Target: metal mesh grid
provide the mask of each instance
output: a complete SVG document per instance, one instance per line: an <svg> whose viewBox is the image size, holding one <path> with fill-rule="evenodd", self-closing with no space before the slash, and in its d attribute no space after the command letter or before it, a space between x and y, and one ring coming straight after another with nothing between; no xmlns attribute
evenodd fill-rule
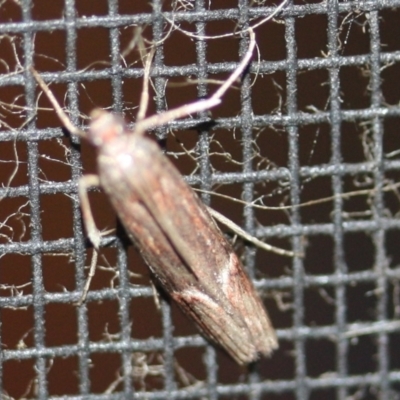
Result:
<svg viewBox="0 0 400 400"><path fill-rule="evenodd" d="M33 64L44 76L62 103L63 95L75 121L96 106L111 107L133 121L141 87L142 68L134 52L119 57L133 39L132 25L146 27L144 34L161 43L155 56L153 74L155 110L160 111L205 95L214 88L207 79L225 78L247 46L246 39L195 40L171 26L171 19L180 29L213 35L249 25L272 12L274 7L263 2L233 1L140 2L108 0L95 2L7 0L0 2L2 127L0 132L2 172L0 243L1 299L1 392L4 398L141 398L396 399L400 397L399 247L398 196L399 103L400 1L299 3L288 5L275 20L256 30L260 60L254 62L239 91L231 90L220 108L212 112L216 124L195 132L193 119L178 121L155 133L191 184L251 202L273 208L254 209L204 193L204 199L256 236L306 254L303 258L286 259L245 246L242 260L263 296L280 339L280 348L270 360L263 360L248 371L240 368L223 354L205 343L192 326L162 297L158 312L144 267L119 228L103 239L103 258L85 305L79 308L74 305L84 284L87 252L75 187L84 162L85 171L93 171L93 151L65 136L52 112L37 111L35 83L26 68ZM92 201L98 227L115 227L114 216L101 193L93 193ZM165 82L186 82L181 78L194 77L201 83L170 88Z"/></svg>

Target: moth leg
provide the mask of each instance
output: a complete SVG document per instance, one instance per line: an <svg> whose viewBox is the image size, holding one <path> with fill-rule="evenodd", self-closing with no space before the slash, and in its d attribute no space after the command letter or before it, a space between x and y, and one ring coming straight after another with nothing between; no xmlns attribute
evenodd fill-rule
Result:
<svg viewBox="0 0 400 400"><path fill-rule="evenodd" d="M138 121L135 127L135 132L141 134L145 131L163 125L172 121L189 115L193 113L199 112L210 109L221 103L221 98L226 92L240 76L249 64L256 44L254 31L249 28L250 44L244 56L237 67L228 78L212 96L206 99L187 104L165 112L161 114L157 114Z"/></svg>
<svg viewBox="0 0 400 400"><path fill-rule="evenodd" d="M83 219L87 234L94 247L88 276L80 299L77 304L80 306L86 299L88 291L96 269L98 259L98 255L101 237L101 233L96 226L90 205L88 194L89 187L100 186L99 176L91 174L93 175L86 175L81 178L79 182L78 187L80 201Z"/></svg>
<svg viewBox="0 0 400 400"><path fill-rule="evenodd" d="M80 305L85 301L90 285L92 279L95 273L98 257L98 251L101 238L101 234L95 224L90 205L89 199L87 193L87 188L100 185L98 175L86 175L79 180L78 190L84 222L88 236L94 247L94 249L90 265L89 275L85 284L82 295L77 304ZM86 137L86 133L75 127L65 112L61 107L48 86L37 71L32 66L30 70L39 85L51 103L63 125L73 134L82 137Z"/></svg>
<svg viewBox="0 0 400 400"><path fill-rule="evenodd" d="M210 213L213 218L217 220L235 233L247 241L262 249L281 255L291 257L299 256L300 257L304 257L304 255L300 254L271 245L263 242L245 231L239 226L229 219L210 207L207 207L208 212Z"/></svg>

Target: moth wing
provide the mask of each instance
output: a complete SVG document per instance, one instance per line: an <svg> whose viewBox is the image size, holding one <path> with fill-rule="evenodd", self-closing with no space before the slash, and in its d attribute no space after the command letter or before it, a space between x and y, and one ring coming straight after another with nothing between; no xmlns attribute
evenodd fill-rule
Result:
<svg viewBox="0 0 400 400"><path fill-rule="evenodd" d="M269 354L276 345L275 334L260 300L233 250L203 205L172 164L164 157L156 144L148 139L140 137L140 143L131 143L134 153L135 165L123 174L126 187L125 193L134 195L137 212L139 201L144 218L144 223L149 225L155 234L150 236L161 238L159 245L151 238L145 240L139 235L138 240L150 247L142 246L142 254L160 281L164 285L186 314L194 320L206 336L226 349L231 356L241 364L246 364L257 359L258 353ZM115 209L129 208L127 199L119 199L119 206ZM136 207L125 210L128 217ZM169 262L163 259L163 251L170 258ZM129 232L129 226L123 222Z"/></svg>
<svg viewBox="0 0 400 400"><path fill-rule="evenodd" d="M210 285L214 284L214 290L220 291L215 280L215 269L225 262L232 250L206 209L197 196L184 180L180 174L169 160L165 158L156 144L148 139L140 138L147 141L145 150L142 157L137 161L143 166L135 173L135 178L132 182L133 187L154 219L190 270L200 281L207 280ZM170 187L173 181L173 188Z"/></svg>
<svg viewBox="0 0 400 400"><path fill-rule="evenodd" d="M268 356L272 351L278 347L278 344L275 332L259 296L235 253L231 253L229 262L225 269L220 273L226 276L221 277L221 289L234 308L243 318L250 334L252 341L256 346L258 352Z"/></svg>
<svg viewBox="0 0 400 400"><path fill-rule="evenodd" d="M238 323L236 316L236 312L229 307L223 306L218 302L208 296L195 288L189 288L180 292L171 293L171 296L196 323L205 336L212 340L215 343L219 344L241 365L247 364L256 360L259 353L250 336L247 328L244 324Z"/></svg>

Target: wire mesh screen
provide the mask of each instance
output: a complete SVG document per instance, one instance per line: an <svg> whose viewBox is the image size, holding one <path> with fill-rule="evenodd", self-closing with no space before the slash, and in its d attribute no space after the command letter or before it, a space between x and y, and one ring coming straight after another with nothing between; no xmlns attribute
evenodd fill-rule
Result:
<svg viewBox="0 0 400 400"><path fill-rule="evenodd" d="M147 1L1 0L0 5L0 177L1 398L170 399L400 399L400 197L398 189L400 172L400 4L399 0L362 1L288 2L271 21L258 24L279 5L261 0L152 0ZM90 110L99 107L121 113L133 125L142 88L143 67L138 44L156 43L151 75L149 115L206 97L234 70L248 45L248 34L232 35L254 25L258 47L246 74L224 97L221 105L208 114L192 115L150 132L204 201L261 240L296 252L296 257L286 257L260 249L226 231L265 304L278 335L279 348L270 358L262 359L248 368L240 367L221 350L208 343L163 292L154 290L148 269L120 225L105 195L99 189L90 191L90 202L98 228L104 231L97 270L85 302L78 307L93 249L83 227L77 189L79 176L96 171L96 157L92 147L68 134L38 88L28 67L34 65L75 124L87 127Z"/></svg>

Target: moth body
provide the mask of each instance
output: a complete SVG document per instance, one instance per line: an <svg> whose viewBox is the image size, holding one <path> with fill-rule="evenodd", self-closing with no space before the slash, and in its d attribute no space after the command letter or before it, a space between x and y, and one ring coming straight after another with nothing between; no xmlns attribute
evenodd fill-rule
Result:
<svg viewBox="0 0 400 400"><path fill-rule="evenodd" d="M105 111L96 111L87 137L98 150L98 173L101 184L132 241L136 244L141 254L159 283L189 318L193 320L206 337L226 350L239 364L244 365L254 361L261 355L269 355L277 346L276 335L261 301L238 258L203 204L170 161L164 156L156 143L147 137L128 130L121 119Z"/></svg>

